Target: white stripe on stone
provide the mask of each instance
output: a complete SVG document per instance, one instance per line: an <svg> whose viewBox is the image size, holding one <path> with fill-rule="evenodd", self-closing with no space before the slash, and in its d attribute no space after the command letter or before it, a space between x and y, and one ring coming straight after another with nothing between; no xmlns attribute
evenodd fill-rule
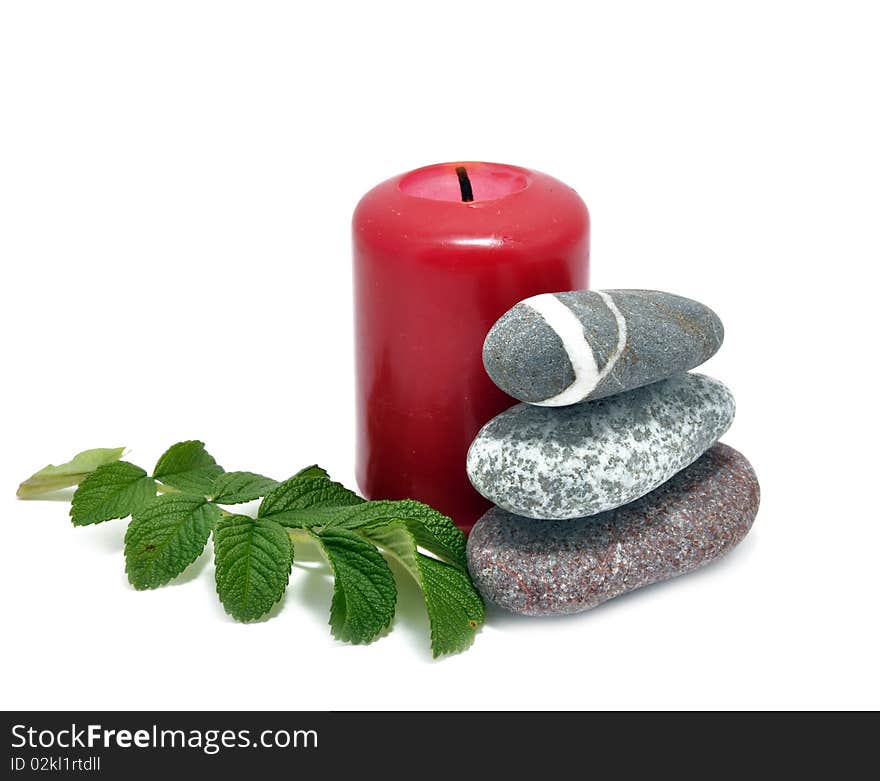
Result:
<svg viewBox="0 0 880 781"><path fill-rule="evenodd" d="M575 376L574 381L559 394L544 400L530 403L536 406L567 406L581 401L592 391L614 366L626 345L627 331L625 319L607 293L597 291L615 318L618 334L618 341L604 368L600 371L592 348L585 337L582 324L573 311L553 294L542 294L526 299L522 302L538 313L559 338L568 357Z"/></svg>
<svg viewBox="0 0 880 781"><path fill-rule="evenodd" d="M522 302L537 312L560 339L571 364L575 377L574 381L562 392L548 399L531 403L538 406L562 406L575 403L583 399L598 383L600 373L594 353L584 336L583 326L574 313L554 295L549 293L539 295L526 299Z"/></svg>
<svg viewBox="0 0 880 781"><path fill-rule="evenodd" d="M616 347L614 351L609 357L604 367L600 373L599 382L603 379L614 367L626 346L627 338L628 337L626 320L608 293L600 291L595 291L603 300L615 319L618 335L618 339Z"/></svg>

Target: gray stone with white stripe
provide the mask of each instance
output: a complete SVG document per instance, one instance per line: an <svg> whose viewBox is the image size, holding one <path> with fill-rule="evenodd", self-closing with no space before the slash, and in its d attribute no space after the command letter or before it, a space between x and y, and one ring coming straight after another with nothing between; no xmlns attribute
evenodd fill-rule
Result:
<svg viewBox="0 0 880 781"><path fill-rule="evenodd" d="M693 300L665 292L644 290L583 291L538 295L517 304L498 320L486 337L483 349L483 362L490 377L502 390L521 401L542 406L563 406L624 392L699 366L720 348L724 333L720 319L710 308Z"/></svg>
<svg viewBox="0 0 880 781"><path fill-rule="evenodd" d="M569 387L575 380L574 372L559 336L532 307L517 305L506 314L504 328L506 332L518 334L516 339L485 339L483 359L487 369L490 365L497 366L502 373L505 366L517 366L517 371L504 373L507 387L503 385L489 372L495 382L506 392L520 400L548 398L555 395L560 387Z"/></svg>

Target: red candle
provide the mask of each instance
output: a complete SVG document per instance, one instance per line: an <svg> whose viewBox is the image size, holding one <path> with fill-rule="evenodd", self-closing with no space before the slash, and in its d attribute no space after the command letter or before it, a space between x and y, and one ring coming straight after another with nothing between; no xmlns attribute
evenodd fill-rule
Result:
<svg viewBox="0 0 880 781"><path fill-rule="evenodd" d="M388 180L368 192L359 202L353 217L357 408L357 481L368 499L414 498L434 506L467 531L490 505L470 485L465 468L466 451L483 423L515 402L492 383L482 366L482 345L489 328L508 309L523 298L543 293L588 287L589 219L585 204L571 188L546 174L513 166L488 163L453 163L428 166Z"/></svg>

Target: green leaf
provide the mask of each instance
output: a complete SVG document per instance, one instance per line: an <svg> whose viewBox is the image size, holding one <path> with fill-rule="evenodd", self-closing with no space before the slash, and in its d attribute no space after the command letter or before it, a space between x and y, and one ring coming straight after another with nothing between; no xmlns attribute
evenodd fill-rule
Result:
<svg viewBox="0 0 880 781"><path fill-rule="evenodd" d="M328 527L354 529L385 525L397 522L404 523L414 537L417 545L466 571L466 539L463 533L450 518L429 506L417 501L408 499L396 501L372 501L348 509L343 513L338 513L327 521Z"/></svg>
<svg viewBox="0 0 880 781"><path fill-rule="evenodd" d="M310 467L291 478L281 483L265 496L258 510L258 517L270 518L287 527L299 528L324 525L335 516L339 508L364 503L363 499L340 484L330 480L326 473L318 467Z"/></svg>
<svg viewBox="0 0 880 781"><path fill-rule="evenodd" d="M390 624L394 616L397 592L393 575L386 561L376 548L354 532L340 529L326 531L317 536L334 572L334 591L331 605L330 622L332 633L337 639L358 644L370 643L378 637Z"/></svg>
<svg viewBox="0 0 880 781"><path fill-rule="evenodd" d="M416 557L421 574L421 583L430 620L433 657L466 650L472 643L477 630L483 625L485 616L483 601L473 586L468 576L452 566L419 553Z"/></svg>
<svg viewBox="0 0 880 781"><path fill-rule="evenodd" d="M168 582L178 575L202 553L215 523L220 515L219 509L206 501L204 497L177 493L157 496L135 513L128 527L125 539L126 570L130 583L137 589L155 588Z"/></svg>
<svg viewBox="0 0 880 781"><path fill-rule="evenodd" d="M140 467L125 461L119 461L98 467L81 482L72 499L70 514L73 524L79 526L103 522L108 520L126 517L141 509L156 493L156 487L152 478Z"/></svg>
<svg viewBox="0 0 880 781"><path fill-rule="evenodd" d="M279 483L275 480L250 472L239 471L224 473L218 476L213 485L212 492L213 501L220 504L229 505L247 502L263 497Z"/></svg>
<svg viewBox="0 0 880 781"><path fill-rule="evenodd" d="M100 448L83 451L66 463L59 465L49 465L40 470L21 483L17 491L17 497L24 499L31 498L46 493L79 484L88 474L100 466L119 460L126 448L119 448Z"/></svg>
<svg viewBox="0 0 880 781"><path fill-rule="evenodd" d="M203 495L210 495L215 479L225 471L206 450L203 441L191 440L172 445L160 458L155 467L153 476L162 483L188 493Z"/></svg>
<svg viewBox="0 0 880 781"><path fill-rule="evenodd" d="M281 599L289 579L293 558L293 546L284 527L272 520L229 514L218 523L214 531L215 573L217 593L227 613L240 621L252 621L263 617Z"/></svg>
<svg viewBox="0 0 880 781"><path fill-rule="evenodd" d="M329 473L321 467L317 465L312 465L302 469L289 479L315 477L322 477L329 480Z"/></svg>
<svg viewBox="0 0 880 781"><path fill-rule="evenodd" d="M448 517L426 504L412 500L404 500L399 503L402 519L413 535L418 546L455 565L467 572L466 538L461 529Z"/></svg>
<svg viewBox="0 0 880 781"><path fill-rule="evenodd" d="M423 592L431 626L431 644L434 657L462 651L471 645L477 630L482 626L484 619L484 606L468 575L456 567L421 554L417 550L416 537L404 522L396 522L383 526L360 528L359 533L398 560L419 584Z"/></svg>

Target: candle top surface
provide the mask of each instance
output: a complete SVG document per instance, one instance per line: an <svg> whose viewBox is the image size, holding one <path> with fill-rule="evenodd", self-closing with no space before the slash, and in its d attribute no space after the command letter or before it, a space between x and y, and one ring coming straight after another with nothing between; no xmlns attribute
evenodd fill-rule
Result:
<svg viewBox="0 0 880 781"><path fill-rule="evenodd" d="M401 192L414 197L441 201L469 203L503 198L528 187L532 178L529 170L512 166L492 163L459 163L434 165L421 168L404 175L399 181L398 186Z"/></svg>
<svg viewBox="0 0 880 781"><path fill-rule="evenodd" d="M515 252L541 252L580 242L590 222L585 203L571 187L548 175L522 167L488 162L450 162L423 167L391 178L373 188L359 202L354 212L353 227L355 241L395 254L423 249L448 249L454 247L462 252L478 252L488 247Z"/></svg>

